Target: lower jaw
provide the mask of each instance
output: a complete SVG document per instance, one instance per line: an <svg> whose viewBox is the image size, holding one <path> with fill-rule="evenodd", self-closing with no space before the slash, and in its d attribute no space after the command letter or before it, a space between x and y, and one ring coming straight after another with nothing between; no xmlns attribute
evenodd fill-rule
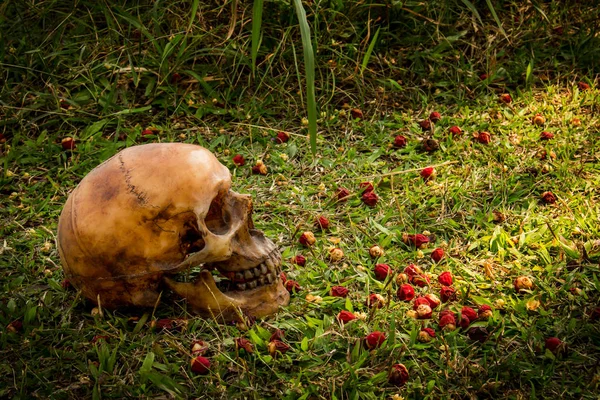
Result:
<svg viewBox="0 0 600 400"><path fill-rule="evenodd" d="M165 278L166 285L177 294L187 300L192 312L205 317L209 317L226 322L243 319L244 315L249 315L259 318L274 314L281 307L289 304L289 294L283 285L281 280L278 276L273 283L246 290L237 290L222 292L217 288L215 281L210 272L204 269L194 283L185 283L177 282L169 278Z"/></svg>

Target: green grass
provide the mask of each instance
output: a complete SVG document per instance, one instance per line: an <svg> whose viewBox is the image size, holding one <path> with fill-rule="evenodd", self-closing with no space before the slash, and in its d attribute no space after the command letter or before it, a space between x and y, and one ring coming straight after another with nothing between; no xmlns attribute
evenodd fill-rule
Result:
<svg viewBox="0 0 600 400"><path fill-rule="evenodd" d="M589 316L600 305L599 242L600 133L596 17L595 9L547 3L524 6L508 3L492 7L509 39L502 34L487 2L474 2L481 24L462 1L409 3L388 9L372 3L304 3L315 47L316 99L320 109L316 157L311 156L306 124L302 46L294 8L289 4L264 2L261 47L252 50L251 5L221 5L179 2L140 2L123 9L82 1L76 9L63 2L3 3L0 24L0 132L7 141L0 146L0 398L34 398L206 397L211 398L459 398L596 398L599 389L600 323ZM254 223L282 248L285 273L303 287L283 311L246 329L196 318L167 294L156 310L93 311L95 306L61 283L64 279L55 245L57 219L68 194L87 172L121 148L148 142L190 142L208 147L232 171L235 191L254 195ZM451 270L459 298L445 306L457 312L463 306L492 305L493 317L481 324L490 334L484 343L470 340L463 329L443 333L437 326L439 308L429 321L406 316L412 305L396 299L397 282L378 282L373 275L375 263L391 264L396 274L413 262L432 275L432 285L417 292L440 294L436 275ZM206 340L212 365L209 375L195 375L190 368L192 342ZM297 240L322 214L331 220L330 230L316 233L318 243L306 250ZM266 344L276 328L285 330L290 352L272 359ZM402 234L426 231L436 238L429 247L420 251L402 242ZM388 383L388 369L397 362L408 366L410 379L402 389ZM358 184L372 180L381 201L373 209L361 203ZM375 329L387 333L387 342L372 353L364 348L362 338ZM188 326L181 331L166 331L151 327L160 318L183 318ZM544 340L554 335L568 344L569 353L556 355L544 349ZM423 132L417 123L436 110L443 116L431 132ZM533 290L517 295L512 282L520 275L533 278ZM364 302L370 293L382 294L388 303L382 309L368 309ZM234 338L246 337L256 346L253 355L235 350ZM354 311L363 318L343 326L334 318L342 310ZM437 336L430 344L415 340L423 325L435 328ZM342 285L351 290L347 300L328 296L333 285ZM335 190L342 185L354 195L345 203L335 202ZM490 145L478 144L471 136L482 129L492 134ZM250 167L260 158L270 170L265 176L251 174ZM72 153L61 150L60 139L74 136L78 146ZM368 248L377 242L386 252L378 261L369 258ZM438 176L426 183L418 172L435 164ZM329 261L329 248L340 247L346 255L340 263ZM422 152L421 139L436 139L439 151ZM273 139L279 129L292 133L289 143L277 144ZM437 264L429 256L435 247L445 247L446 257ZM557 195L557 204L544 204L539 197L547 190ZM398 133L409 139L402 150L390 146ZM287 261L298 253L309 260L304 268ZM530 123L537 112L547 118L543 128ZM240 152L248 162L237 169L231 159ZM143 141L141 131L156 126L158 133ZM513 104L498 102L499 93L511 93ZM455 139L447 131L454 124L465 132ZM542 129L554 133L552 141L539 140ZM365 118L352 119L350 108L360 108ZM591 90L578 90L578 81L591 83ZM9 329L13 321L22 322L22 329ZM252 77L253 55L256 50L256 75Z"/></svg>

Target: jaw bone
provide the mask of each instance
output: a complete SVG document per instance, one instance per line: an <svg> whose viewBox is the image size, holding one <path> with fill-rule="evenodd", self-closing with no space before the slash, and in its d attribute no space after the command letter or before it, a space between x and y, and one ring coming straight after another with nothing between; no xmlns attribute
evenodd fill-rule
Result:
<svg viewBox="0 0 600 400"><path fill-rule="evenodd" d="M179 296L186 299L194 312L201 315L224 319L225 321L238 320L242 318L244 314L249 314L255 317L262 317L273 313L281 306L289 304L289 294L282 284L280 279L267 286L262 286L255 289L223 293L217 287L214 279L209 271L203 269L196 281L189 283L177 282L167 277L164 278L166 285Z"/></svg>

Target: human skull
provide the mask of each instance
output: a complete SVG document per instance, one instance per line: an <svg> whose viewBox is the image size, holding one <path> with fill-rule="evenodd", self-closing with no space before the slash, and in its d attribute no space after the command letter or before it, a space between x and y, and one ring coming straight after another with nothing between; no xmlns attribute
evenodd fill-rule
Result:
<svg viewBox="0 0 600 400"><path fill-rule="evenodd" d="M57 242L66 278L86 297L106 308L129 306L153 307L158 303L163 288L167 287L186 300L196 314L216 318L235 319L243 313L257 317L270 315L289 302L289 296L280 279L281 256L275 245L252 225L252 197L231 191L231 174L208 150L196 145L171 143L135 146L123 150L91 171L69 196L59 219ZM173 275L197 266L203 266L195 282L178 282ZM216 270L228 279L222 279L217 286L211 270Z"/></svg>

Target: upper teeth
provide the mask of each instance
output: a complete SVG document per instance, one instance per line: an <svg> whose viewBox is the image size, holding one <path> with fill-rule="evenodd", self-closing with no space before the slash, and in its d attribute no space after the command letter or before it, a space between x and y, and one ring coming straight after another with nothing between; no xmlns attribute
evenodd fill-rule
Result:
<svg viewBox="0 0 600 400"><path fill-rule="evenodd" d="M237 272L234 275L234 280L238 282L235 285L238 290L242 290L253 289L259 286L270 284L276 280L280 272L280 255L278 254L268 258L261 264L253 268Z"/></svg>

